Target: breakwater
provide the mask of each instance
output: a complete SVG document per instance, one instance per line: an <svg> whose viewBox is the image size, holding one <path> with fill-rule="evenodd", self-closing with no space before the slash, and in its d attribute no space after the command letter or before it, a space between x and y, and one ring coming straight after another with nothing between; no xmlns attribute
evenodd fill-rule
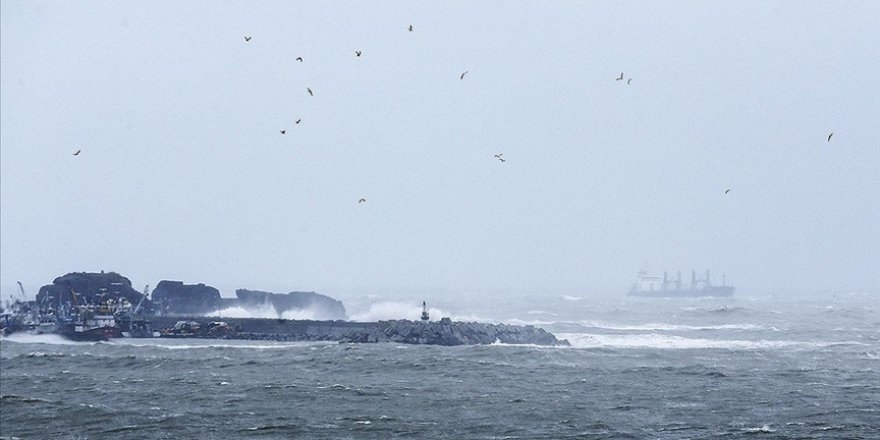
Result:
<svg viewBox="0 0 880 440"><path fill-rule="evenodd" d="M439 321L417 322L406 320L397 320L372 322L326 321L247 318L203 317L153 317L152 326L166 337L191 337L291 341L331 341L369 343L384 342L439 345L472 345L497 343L542 345L546 346L569 345L567 340L559 340L552 334L539 327L469 322L454 322L446 318Z"/></svg>

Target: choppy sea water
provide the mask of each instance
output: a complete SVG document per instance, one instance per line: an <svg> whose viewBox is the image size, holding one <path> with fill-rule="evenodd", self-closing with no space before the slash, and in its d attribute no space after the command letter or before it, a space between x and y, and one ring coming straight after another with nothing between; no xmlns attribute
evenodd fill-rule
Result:
<svg viewBox="0 0 880 440"><path fill-rule="evenodd" d="M507 301L502 308L469 304L466 312L497 313L493 320L540 325L571 342L573 347L493 346L440 347L387 344L288 343L209 340L116 340L106 343L74 343L50 336L11 336L0 340L0 437L29 439L328 438L338 439L433 438L464 439L735 438L880 439L880 301L873 295L851 295L820 300L779 299L597 300L572 296L551 299Z"/></svg>

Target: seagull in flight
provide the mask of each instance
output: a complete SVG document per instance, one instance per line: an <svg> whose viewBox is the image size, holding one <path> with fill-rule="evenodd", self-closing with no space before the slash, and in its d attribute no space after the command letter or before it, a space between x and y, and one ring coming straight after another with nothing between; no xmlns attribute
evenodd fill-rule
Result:
<svg viewBox="0 0 880 440"><path fill-rule="evenodd" d="M502 158L500 157L504 154L502 153L498 153L500 154L495 154L494 157L500 159Z"/></svg>
<svg viewBox="0 0 880 440"><path fill-rule="evenodd" d="M297 119L295 122L295 124L300 124L301 120L302 119Z"/></svg>
<svg viewBox="0 0 880 440"><path fill-rule="evenodd" d="M622 80L624 79L624 75L622 71L620 77L616 78L617 81Z"/></svg>
<svg viewBox="0 0 880 440"><path fill-rule="evenodd" d="M729 189L726 189L724 193L727 194L732 190L728 188Z"/></svg>
<svg viewBox="0 0 880 440"><path fill-rule="evenodd" d="M366 201L366 199L364 198L362 198L358 200L359 205L361 203L365 203Z"/></svg>
<svg viewBox="0 0 880 440"><path fill-rule="evenodd" d="M627 81L627 85L629 85L631 83L632 79L633 78L629 78Z"/></svg>
<svg viewBox="0 0 880 440"><path fill-rule="evenodd" d="M360 51L355 51L356 56L359 57L361 56L362 52Z"/></svg>
<svg viewBox="0 0 880 440"><path fill-rule="evenodd" d="M413 31L413 27L414 26L410 25L409 24L408 31L412 32Z"/></svg>
<svg viewBox="0 0 880 440"><path fill-rule="evenodd" d="M303 62L303 58L301 57L297 57L296 60L300 62Z"/></svg>
<svg viewBox="0 0 880 440"><path fill-rule="evenodd" d="M280 130L280 133L283 134L281 135L286 134L286 130Z"/></svg>
<svg viewBox="0 0 880 440"><path fill-rule="evenodd" d="M829 134L827 138L827 142L830 142L830 140L834 133L833 132Z"/></svg>
<svg viewBox="0 0 880 440"><path fill-rule="evenodd" d="M246 42L248 42L253 38L250 36L245 36L243 37Z"/></svg>
<svg viewBox="0 0 880 440"><path fill-rule="evenodd" d="M78 156L81 152L81 150L78 150L72 154L75 156Z"/></svg>
<svg viewBox="0 0 880 440"><path fill-rule="evenodd" d="M309 88L307 86L307 90L311 97L312 95L313 97L313 91Z"/></svg>
<svg viewBox="0 0 880 440"><path fill-rule="evenodd" d="M460 79L462 79L463 81L464 76L469 72L467 71L466 71L462 73L460 77Z"/></svg>

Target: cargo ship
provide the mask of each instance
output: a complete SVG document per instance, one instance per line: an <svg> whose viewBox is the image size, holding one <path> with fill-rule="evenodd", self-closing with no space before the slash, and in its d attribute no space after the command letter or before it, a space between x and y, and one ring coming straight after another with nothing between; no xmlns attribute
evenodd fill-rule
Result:
<svg viewBox="0 0 880 440"><path fill-rule="evenodd" d="M701 278L693 270L690 286L686 287L682 284L681 272L677 272L677 277L673 280L665 271L662 276L649 274L648 269L642 269L637 274L636 281L628 292L628 296L651 297L729 297L733 295L735 287L726 285L726 278L722 275L722 286L712 285L709 270L705 271L705 276Z"/></svg>

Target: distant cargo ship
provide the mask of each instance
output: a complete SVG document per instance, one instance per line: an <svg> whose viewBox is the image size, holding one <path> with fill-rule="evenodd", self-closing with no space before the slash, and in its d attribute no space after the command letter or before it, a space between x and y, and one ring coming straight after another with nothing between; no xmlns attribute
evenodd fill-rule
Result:
<svg viewBox="0 0 880 440"><path fill-rule="evenodd" d="M704 278L698 278L695 271L692 271L692 279L689 287L683 287L681 279L681 272L679 271L676 278L672 280L665 271L662 276L649 274L646 268L638 272L636 282L629 291L628 296L653 297L728 297L733 295L735 288L727 285L722 275L722 286L711 285L710 273L707 269Z"/></svg>

